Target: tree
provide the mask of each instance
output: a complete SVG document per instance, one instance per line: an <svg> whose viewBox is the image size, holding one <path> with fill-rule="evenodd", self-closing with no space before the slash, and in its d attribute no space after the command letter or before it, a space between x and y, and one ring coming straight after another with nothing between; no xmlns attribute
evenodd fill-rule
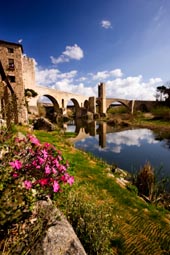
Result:
<svg viewBox="0 0 170 255"><path fill-rule="evenodd" d="M28 98L32 97L36 97L38 95L37 92L33 91L35 90L29 89L25 89L25 97L30 97Z"/></svg>
<svg viewBox="0 0 170 255"><path fill-rule="evenodd" d="M32 98L37 96L38 95L37 92L36 92L32 89L27 89L29 88L25 89L25 93L24 91L25 97L26 107L29 114L29 100Z"/></svg>
<svg viewBox="0 0 170 255"><path fill-rule="evenodd" d="M157 87L157 93L159 93L160 101L163 101L163 97L165 100L166 101L170 102L170 87L166 87L169 86L170 86L170 82L168 82L164 85L160 86Z"/></svg>

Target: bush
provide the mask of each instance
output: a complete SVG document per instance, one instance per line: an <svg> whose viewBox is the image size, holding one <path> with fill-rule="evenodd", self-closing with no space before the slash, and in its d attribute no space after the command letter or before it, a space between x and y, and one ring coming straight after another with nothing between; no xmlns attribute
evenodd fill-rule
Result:
<svg viewBox="0 0 170 255"><path fill-rule="evenodd" d="M169 205L170 199L170 194L168 190L167 192L167 186L169 186L170 182L169 178L163 177L165 178L160 178L153 168L149 162L147 162L140 170L137 174L136 178L134 178L134 183L136 186L138 190L138 194L144 197L147 201L152 203L163 207L169 210L170 210L170 203Z"/></svg>
<svg viewBox="0 0 170 255"><path fill-rule="evenodd" d="M152 114L153 114L155 118L159 119L170 120L170 108L166 106L161 106L163 107L157 107L152 109Z"/></svg>
<svg viewBox="0 0 170 255"><path fill-rule="evenodd" d="M73 184L74 180L73 176L70 176L67 170L69 166L68 162L64 160L60 151L50 144L47 143L41 144L35 136L29 135L22 138L15 137L11 143L7 143L8 145L7 150L0 163L1 184L0 187L0 200L2 207L0 214L1 218L0 225L6 229L6 226L14 222L18 221L29 212L34 202L48 196L52 199L55 198L54 194L60 192L65 184Z"/></svg>
<svg viewBox="0 0 170 255"><path fill-rule="evenodd" d="M109 255L113 254L113 250L111 249L113 233L113 213L112 208L108 205L104 205L101 201L101 204L98 203L95 197L91 197L91 200L89 200L88 196L82 193L80 190L76 192L72 190L68 198L67 203L66 215L71 224L80 240L88 255L102 254Z"/></svg>
<svg viewBox="0 0 170 255"><path fill-rule="evenodd" d="M129 112L127 107L126 107L122 105L118 106L110 107L107 111L107 113L114 114L119 114L128 113Z"/></svg>
<svg viewBox="0 0 170 255"><path fill-rule="evenodd" d="M151 199L153 192L155 181L154 169L153 168L149 162L147 162L140 170L138 174L137 175L136 185L138 189L139 194L144 195L150 198Z"/></svg>

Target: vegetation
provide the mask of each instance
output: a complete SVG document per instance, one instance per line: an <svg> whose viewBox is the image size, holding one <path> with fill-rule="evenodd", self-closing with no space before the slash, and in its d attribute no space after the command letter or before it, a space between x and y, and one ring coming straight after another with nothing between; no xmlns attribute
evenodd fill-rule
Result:
<svg viewBox="0 0 170 255"><path fill-rule="evenodd" d="M37 92L36 92L32 89L25 89L24 94L25 92L25 97L31 98L32 97L36 97L38 95Z"/></svg>
<svg viewBox="0 0 170 255"><path fill-rule="evenodd" d="M117 183L119 176L114 176L111 171L111 167L104 162L99 160L84 152L77 150L69 144L59 130L57 130L49 133L44 131L35 131L34 134L42 143L46 142L55 145L62 153L63 157L67 159L69 163L69 172L75 177L75 182L71 188L67 188L64 184L62 193L56 193L54 204L62 210L73 226L77 234L86 250L87 254L109 255L114 254L160 254L168 254L170 245L170 228L169 224L170 220L170 213L161 207L156 207L141 200L133 190L122 188ZM9 217L10 221L2 222L3 231L2 252L3 255L14 254L17 249L20 254L27 254L34 242L35 238L43 233L47 227L44 223L44 214L39 216L35 224L30 225L32 208L35 200L33 195L30 189L25 189L10 175L11 167L1 168L2 178L1 196L4 209L6 205L5 201L9 201L5 212ZM27 129L19 126L17 130L25 134L27 133ZM11 221L10 215L16 216Z"/></svg>
<svg viewBox="0 0 170 255"><path fill-rule="evenodd" d="M134 178L133 183L137 188L138 194L143 197L146 201L151 203L163 206L165 208L170 211L170 193L166 190L170 184L170 179L165 177L163 178L159 178L159 177L149 162L147 162L140 170Z"/></svg>
<svg viewBox="0 0 170 255"><path fill-rule="evenodd" d="M107 111L108 114L117 114L128 113L129 112L128 108L122 105L118 106L114 106L110 107Z"/></svg>
<svg viewBox="0 0 170 255"><path fill-rule="evenodd" d="M164 101L170 102L170 87L169 89L170 82L165 83L167 84L157 87L157 90L156 99L161 101L166 100Z"/></svg>
<svg viewBox="0 0 170 255"><path fill-rule="evenodd" d="M161 106L163 107L157 107L152 110L152 113L155 119L161 119L166 121L170 120L170 108L166 106Z"/></svg>

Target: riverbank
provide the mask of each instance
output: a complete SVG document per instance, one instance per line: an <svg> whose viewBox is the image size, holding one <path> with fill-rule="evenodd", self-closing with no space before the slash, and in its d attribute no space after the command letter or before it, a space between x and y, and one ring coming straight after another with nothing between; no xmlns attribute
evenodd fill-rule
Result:
<svg viewBox="0 0 170 255"><path fill-rule="evenodd" d="M157 119L150 113L144 113L133 115L125 113L126 114L109 114L107 118L103 119L105 121L110 125L124 126L130 126L140 128L148 128L153 130L170 131L170 121L167 120L167 121L161 119Z"/></svg>
<svg viewBox="0 0 170 255"><path fill-rule="evenodd" d="M120 177L118 173L113 174L111 166L89 154L76 149L69 143L59 129L53 132L37 131L33 132L41 142L47 142L53 144L57 149L61 151L65 159L68 160L70 166L69 170L75 179L74 185L68 189L64 189L62 193L58 194L55 205L62 210L72 224L88 255L97 254L101 255L106 254L110 255L113 254L139 254L148 254L152 255L159 254L168 254L170 245L170 213L162 208L148 204L138 197L135 188L129 187L130 189L123 188L115 181ZM29 131L19 126L18 130L25 134Z"/></svg>

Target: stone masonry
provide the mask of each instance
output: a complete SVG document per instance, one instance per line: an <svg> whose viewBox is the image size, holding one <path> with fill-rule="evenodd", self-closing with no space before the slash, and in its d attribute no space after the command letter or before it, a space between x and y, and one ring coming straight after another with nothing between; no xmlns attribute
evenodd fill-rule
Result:
<svg viewBox="0 0 170 255"><path fill-rule="evenodd" d="M27 111L25 105L25 99L24 92L25 86L24 81L23 72L26 68L24 66L25 62L23 61L24 57L23 52L23 48L21 44L8 42L0 40L0 60L1 62L6 75L15 93L17 99L18 117L18 122L21 123L27 122ZM2 98L0 98L1 102L1 106L2 104ZM1 83L1 88L2 86L2 81ZM1 81L1 77L0 75L0 79Z"/></svg>

